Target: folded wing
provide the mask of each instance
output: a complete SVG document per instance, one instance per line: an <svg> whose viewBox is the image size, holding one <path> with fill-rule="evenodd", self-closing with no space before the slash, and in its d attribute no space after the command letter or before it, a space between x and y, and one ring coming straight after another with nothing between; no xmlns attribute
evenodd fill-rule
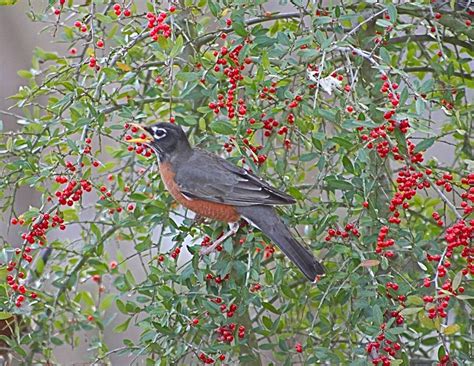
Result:
<svg viewBox="0 0 474 366"><path fill-rule="evenodd" d="M183 194L190 199L198 199L238 206L261 205L274 205L291 204L295 203L294 198L283 192L271 186L262 179L247 171L215 155L202 150L196 149L193 156L184 164L181 165L179 170L176 174L175 179ZM194 163L198 160L199 164Z"/></svg>

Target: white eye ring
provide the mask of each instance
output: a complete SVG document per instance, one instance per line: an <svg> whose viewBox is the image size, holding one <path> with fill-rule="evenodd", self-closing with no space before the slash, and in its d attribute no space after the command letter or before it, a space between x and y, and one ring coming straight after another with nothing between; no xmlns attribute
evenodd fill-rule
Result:
<svg viewBox="0 0 474 366"><path fill-rule="evenodd" d="M157 140L161 139L167 136L167 132L166 129L160 128L155 128L157 127L153 128L153 133L154 131L153 137Z"/></svg>

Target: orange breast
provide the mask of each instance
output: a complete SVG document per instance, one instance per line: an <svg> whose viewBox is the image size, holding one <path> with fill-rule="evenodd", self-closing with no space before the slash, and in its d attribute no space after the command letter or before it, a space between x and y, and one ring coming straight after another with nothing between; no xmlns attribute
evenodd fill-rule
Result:
<svg viewBox="0 0 474 366"><path fill-rule="evenodd" d="M239 220L240 216L234 207L229 205L197 199L189 200L180 192L179 188L174 179L175 173L173 172L169 163L160 163L159 167L162 179L167 189L170 193L179 203L201 216L224 222L235 222Z"/></svg>

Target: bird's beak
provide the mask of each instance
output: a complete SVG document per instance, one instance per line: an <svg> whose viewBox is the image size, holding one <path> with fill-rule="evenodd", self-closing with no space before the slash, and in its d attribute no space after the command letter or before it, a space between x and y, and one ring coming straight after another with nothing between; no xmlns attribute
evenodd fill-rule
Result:
<svg viewBox="0 0 474 366"><path fill-rule="evenodd" d="M142 131L145 137L135 138L128 140L126 140L126 142L131 143L148 143L153 141L153 138L149 132L142 126L138 124L132 123L131 122L131 126L138 128L141 132Z"/></svg>

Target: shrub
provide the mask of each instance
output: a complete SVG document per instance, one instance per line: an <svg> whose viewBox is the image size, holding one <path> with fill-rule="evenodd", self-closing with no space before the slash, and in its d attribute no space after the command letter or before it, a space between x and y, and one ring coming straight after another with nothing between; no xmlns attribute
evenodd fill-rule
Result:
<svg viewBox="0 0 474 366"><path fill-rule="evenodd" d="M437 360L440 365L460 365L472 359L470 332L474 294L472 283L474 250L472 246L474 187L472 147L472 12L460 3L365 1L318 7L316 2L293 1L285 7L261 1L185 0L165 8L157 2L62 1L36 1L28 14L33 22L41 22L62 51L35 49L30 70L19 70L26 83L11 99L20 112L13 114L19 125L2 134L1 199L5 220L19 226L21 243L3 241L0 294L1 317L19 324L0 338L21 363L54 362L56 346L81 342L81 331L91 332L89 362L146 358L146 364L294 364L409 365L410 361ZM220 222L197 223L171 199L161 182L154 154L146 147L126 144L130 122L149 124L163 120L183 126L194 143L252 170L294 197L298 203L280 211L288 225L300 228L301 238L324 262L328 272L315 285L308 282L259 231L243 225L236 236L225 241L218 253L200 259L199 248L216 239L225 228ZM20 187L35 190L42 197L23 213L15 209ZM111 331L124 334L123 346L111 349L103 336ZM141 329L137 339L126 335L131 326ZM113 320L118 311L123 320Z"/></svg>

